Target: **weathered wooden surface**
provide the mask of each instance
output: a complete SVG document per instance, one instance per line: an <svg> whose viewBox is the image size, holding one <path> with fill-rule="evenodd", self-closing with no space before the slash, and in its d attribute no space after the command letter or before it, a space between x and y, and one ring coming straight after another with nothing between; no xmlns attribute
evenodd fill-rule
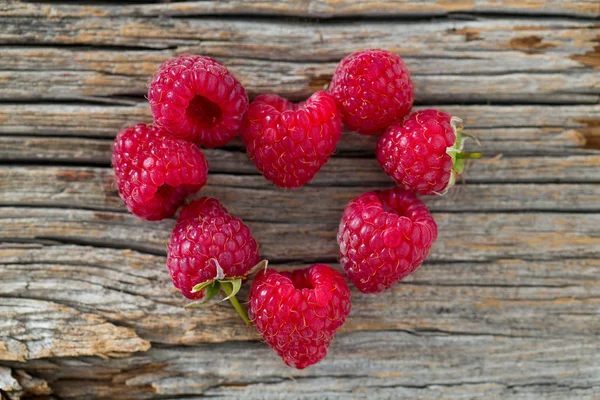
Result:
<svg viewBox="0 0 600 400"><path fill-rule="evenodd" d="M205 1L114 5L96 1L34 3L0 0L0 399L165 399L217 397L255 399L401 399L600 399L600 209L600 4L596 1L337 1ZM353 311L322 363L303 371L289 370L226 305L185 312L183 299L171 285L164 266L166 245L174 220L146 223L127 213L118 196L110 168L111 141L121 127L152 120L143 97L152 73L164 59L183 52L207 54L227 63L252 95L272 91L298 100L325 86L341 56L365 47L385 47L402 54L415 78L417 108L439 107L463 118L469 131L480 138L485 158L471 165L466 180L446 196L426 199L440 226L440 236L423 268L393 289L377 297L353 292ZM237 139L225 148L206 151L211 171L208 186L199 194L216 196L250 225L266 257L281 269L325 261L338 268L335 234L344 203L365 190L392 186L373 158L375 140L346 132L336 154L310 184L299 190L278 190L259 175Z"/></svg>

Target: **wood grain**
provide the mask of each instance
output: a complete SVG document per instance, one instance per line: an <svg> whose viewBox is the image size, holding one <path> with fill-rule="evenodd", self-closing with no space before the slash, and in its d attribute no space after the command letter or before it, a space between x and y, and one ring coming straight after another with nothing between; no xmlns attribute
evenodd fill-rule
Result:
<svg viewBox="0 0 600 400"><path fill-rule="evenodd" d="M72 104L22 104L14 103L0 104L0 134L27 134L61 136L94 137L114 138L119 130L138 122L152 123L152 119L148 104L144 102L127 100L127 104L94 105ZM569 105L563 106L541 105L433 105L421 106L416 109L433 107L440 108L453 115L460 116L464 121L466 129L490 130L497 133L491 138L498 142L508 140L514 141L523 139L519 131L512 132L516 128L527 128L536 129L538 142L547 141L548 129L560 127L565 129L580 130L597 127L600 122L600 105ZM339 144L342 148L361 149L375 143L374 138L367 138L354 134L345 136Z"/></svg>
<svg viewBox="0 0 600 400"><path fill-rule="evenodd" d="M377 16L385 17L402 16L416 16L445 15L449 13L516 13L542 15L564 15L596 17L600 15L600 7L592 0L563 1L557 0L546 1L538 0L516 1L505 4L495 1L462 1L434 0L418 2L403 0L356 1L342 0L320 0L275 2L263 0L241 1L237 0L204 1L178 2L162 4L113 6L99 6L75 7L71 5L45 5L41 7L34 4L15 2L0 8L0 16L44 17L49 16L62 18L94 15L101 16L177 16L227 14L281 15L319 18Z"/></svg>
<svg viewBox="0 0 600 400"><path fill-rule="evenodd" d="M0 19L0 27L5 31L0 44L57 43L68 45L92 44L96 46L148 46L162 51L132 50L125 51L103 50L82 51L68 48L6 48L0 52L11 68L0 73L0 80L6 83L5 98L18 100L43 99L86 100L117 96L141 96L146 93L150 78L162 61L179 53L191 52L214 56L226 63L252 96L277 88L277 93L293 99L302 99L324 86L330 79L338 60L346 54L361 48L379 46L400 53L413 73L416 89L416 101L428 103L462 101L527 101L557 103L598 103L600 78L594 71L583 70L582 54L595 51L600 28L591 21L528 21L527 27L520 21L496 19L472 21L440 21L415 29L415 23L362 23L357 31L355 22L330 25L310 23L232 20L225 24L217 19L173 19L166 22L162 19L112 17L108 15L92 18L41 18L29 29L24 30L19 18ZM114 31L124 32L118 36L112 35ZM39 90L29 90L32 83ZM402 46L396 40L403 37Z"/></svg>
<svg viewBox="0 0 600 400"><path fill-rule="evenodd" d="M31 363L32 370L51 382L57 396L69 399L105 398L120 399L160 397L170 399L205 395L258 399L304 398L312 399L331 398L395 398L399 396L417 396L421 398L447 397L451 399L467 399L477 395L486 398L516 398L521 399L574 397L593 399L598 393L597 340L583 338L576 342L559 339L513 338L466 334L451 336L434 332L419 334L395 331L382 331L338 335L332 344L329 356L317 366L302 371L286 370L283 376L280 364L272 361L271 351L259 342L156 349L127 359L101 360L96 358L39 360ZM237 354L235 363L222 354L233 351ZM519 357L518 368L513 363L514 357ZM211 369L198 367L209 365Z"/></svg>
<svg viewBox="0 0 600 400"><path fill-rule="evenodd" d="M571 260L543 262L518 259L495 260L490 262L428 262L415 274L394 289L379 296L363 295L353 290L354 303L351 317L343 328L342 332L383 331L401 330L413 332L444 332L449 335L465 332L513 337L559 337L565 335L581 337L600 333L600 327L594 311L600 301L600 285L590 282L600 270L600 264L595 258L579 258ZM98 315L116 325L129 327L155 343L198 345L209 342L257 340L256 334L239 323L239 318L229 306L222 304L201 310L187 311L183 309L185 301L172 286L166 273L164 257L127 250L56 244L46 245L31 243L26 246L13 244L0 249L1 260L0 267L0 294L9 299L33 299L76 307L87 313ZM515 312L527 308L520 318L515 318ZM569 314L572 307L577 307L578 315ZM277 267L283 267L302 264L291 262ZM554 321L550 326L544 322L549 318ZM12 359L1 354L1 359Z"/></svg>
<svg viewBox="0 0 600 400"><path fill-rule="evenodd" d="M0 1L0 183L0 399L162 399L219 397L253 399L488 399L600 399L600 283L600 66L598 55L600 3L590 0L571 1L323 0L264 1L210 0L174 2L50 2ZM440 108L465 119L465 128L482 142L467 142L468 149L486 155L468 166L466 179L444 197L424 198L439 226L439 237L423 267L389 291L375 297L352 290L353 310L322 363L302 371L285 368L276 355L242 324L230 307L219 302L201 310L184 310L185 300L172 285L165 267L165 249L174 220L146 223L127 213L117 193L110 165L112 141L118 131L134 123L153 121L144 97L151 76L163 60L185 52L209 55L227 64L252 96L271 91L298 100L326 86L338 61L349 52L368 47L384 47L402 55L413 75L418 109ZM345 132L333 157L311 183L298 190L279 190L261 176L246 155L238 138L222 149L205 150L211 170L208 184L198 195L216 196L236 215L246 220L274 268L288 269L325 261L340 270L335 234L345 203L365 191L393 186L373 158L377 138Z"/></svg>
<svg viewBox="0 0 600 400"><path fill-rule="evenodd" d="M61 357L94 355L102 357L127 355L134 352L147 350L150 346L148 342L141 339L130 329L115 326L94 315L81 313L75 309L52 302L4 297L0 306L0 315L2 323L0 325L0 360L24 361L37 358L52 357Z"/></svg>
<svg viewBox="0 0 600 400"><path fill-rule="evenodd" d="M338 184L322 187L311 185L295 190L284 190L276 188L261 176L250 176L238 177L227 174L210 174L208 186L198 193L197 197L204 196L217 197L227 206L235 207L242 218L253 219L268 222L316 222L323 221L335 223L339 220L346 204L352 199L367 191L379 188L371 186L345 186ZM68 208L123 212L127 211L117 192L112 171L108 168L35 166L0 167L0 206L16 206L23 204L39 207ZM533 183L479 184L458 185L448 196L423 198L425 202L433 212L498 212L502 213L524 211L586 211L593 212L599 210L600 185L586 183L550 185ZM278 212L272 212L272 202L278 203ZM381 184L381 190L389 185ZM595 177L600 182L600 173ZM376 179L371 177L369 182Z"/></svg>

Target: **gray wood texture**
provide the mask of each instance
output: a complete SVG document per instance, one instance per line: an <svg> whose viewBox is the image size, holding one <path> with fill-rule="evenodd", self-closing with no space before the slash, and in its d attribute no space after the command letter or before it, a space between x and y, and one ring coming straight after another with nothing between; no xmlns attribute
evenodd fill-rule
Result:
<svg viewBox="0 0 600 400"><path fill-rule="evenodd" d="M132 2L0 1L0 399L199 399L208 397L255 399L600 399L600 139L600 3L595 0L460 1L344 0ZM152 121L144 98L151 75L164 59L187 52L209 55L226 63L253 96L269 91L298 100L327 85L337 62L349 52L370 47L384 47L402 55L414 76L417 108L441 108L464 119L467 130L479 138L485 158L469 165L465 181L445 196L425 199L441 229L429 258L417 272L383 295L364 295L353 289L353 312L331 346L328 358L304 371L290 370L225 303L189 312L181 295L172 287L165 266L165 250L174 219L151 223L130 216L119 198L110 166L111 143L118 130L134 123ZM210 163L209 184L198 194L214 196L250 225L265 257L282 270L324 261L339 269L335 233L346 202L365 191L394 185L374 161L375 138L345 132L335 155L311 183L298 190L278 190L257 172L238 138L224 148L205 151Z"/></svg>

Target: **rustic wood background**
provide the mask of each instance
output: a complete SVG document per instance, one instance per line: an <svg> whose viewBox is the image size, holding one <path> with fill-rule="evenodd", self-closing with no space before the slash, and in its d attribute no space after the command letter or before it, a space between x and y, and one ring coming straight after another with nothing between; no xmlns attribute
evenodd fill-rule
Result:
<svg viewBox="0 0 600 400"><path fill-rule="evenodd" d="M342 0L146 2L27 2L0 0L0 398L5 399L194 399L213 397L256 399L600 399L600 1L558 1ZM423 268L393 289L377 297L353 292L353 312L322 363L303 371L288 369L238 318L228 305L185 312L183 299L172 286L165 268L165 250L173 221L144 222L127 213L116 191L110 165L112 139L121 127L152 120L144 97L151 76L162 61L182 52L210 55L226 63L253 96L269 91L300 100L327 83L337 62L349 52L370 47L387 48L402 55L414 75L417 107L439 107L464 118L467 129L480 138L486 158L469 166L467 181L444 197L426 199L440 227L440 236ZM392 186L373 158L375 139L349 134L342 139L337 153L312 183L299 190L278 190L257 173L238 140L225 148L206 151L210 164L209 186L200 193L217 197L251 226L266 258L279 267L337 261L335 234L344 203L368 189Z"/></svg>

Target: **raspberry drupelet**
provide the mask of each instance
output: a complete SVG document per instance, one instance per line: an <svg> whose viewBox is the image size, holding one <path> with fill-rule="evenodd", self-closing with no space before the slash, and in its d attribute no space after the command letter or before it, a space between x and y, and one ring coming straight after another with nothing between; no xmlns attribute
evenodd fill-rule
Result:
<svg viewBox="0 0 600 400"><path fill-rule="evenodd" d="M308 268L296 270L292 272L280 272L270 269L258 273L252 285L249 300L249 314L263 338L289 366L301 369L316 363L326 356L328 347L337 329L342 326L351 309L350 291L343 277L339 272L324 264L315 264Z"/></svg>
<svg viewBox="0 0 600 400"><path fill-rule="evenodd" d="M390 288L400 280L416 270L428 255L431 246L437 237L437 225L424 203L412 193L398 187L393 189L368 192L349 202L344 211L337 236L341 257L340 262L351 282L363 293L377 293Z"/></svg>
<svg viewBox="0 0 600 400"><path fill-rule="evenodd" d="M352 130L360 134L371 135L381 134L391 125L409 114L414 100L414 89L408 70L400 57L388 51L376 49L354 52L346 57L339 64L334 73L329 91L335 97L342 116L343 123Z"/></svg>
<svg viewBox="0 0 600 400"><path fill-rule="evenodd" d="M462 120L443 112L432 109L413 112L401 124L390 127L379 139L376 150L377 160L385 172L396 181L398 185L422 195L444 194L454 185L456 180L464 171L464 159L481 157L481 153L464 153L464 136L462 132Z"/></svg>
<svg viewBox="0 0 600 400"><path fill-rule="evenodd" d="M219 62L209 57L189 55L183 55L169 60L162 64L153 78L149 88L148 98L156 124L178 137L208 148L222 146L241 133L248 106L248 97L242 84Z"/></svg>
<svg viewBox="0 0 600 400"><path fill-rule="evenodd" d="M251 103L243 136L249 157L253 160L259 171L269 180L279 187L292 188L300 187L309 182L328 160L341 137L341 120L335 101L331 95L323 91L317 91L303 103L295 104L274 94L260 95Z"/></svg>
<svg viewBox="0 0 600 400"><path fill-rule="evenodd" d="M119 193L130 212L139 217L148 220L158 220L171 217L189 194L196 193L207 181L208 164L201 150L193 144L176 138L159 128L142 124L137 124L120 132L115 139L113 147L112 161Z"/></svg>

